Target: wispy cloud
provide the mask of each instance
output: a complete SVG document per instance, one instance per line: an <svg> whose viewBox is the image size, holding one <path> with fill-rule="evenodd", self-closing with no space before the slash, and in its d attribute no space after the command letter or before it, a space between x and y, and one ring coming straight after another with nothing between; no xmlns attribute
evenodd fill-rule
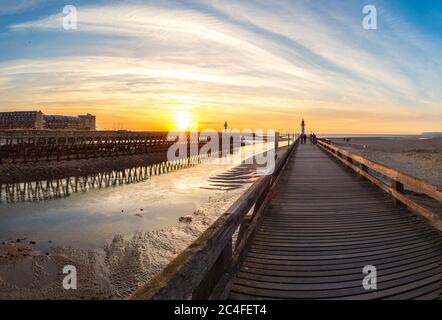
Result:
<svg viewBox="0 0 442 320"><path fill-rule="evenodd" d="M442 81L442 69L438 59L442 48L395 18L380 7L384 25L377 31L362 30L360 8L353 4L349 10L339 10L327 2L249 1L193 1L191 5L151 4L90 5L78 7L79 26L77 31L62 30L62 14L51 15L42 19L14 24L9 27L10 35L18 37L24 34L63 34L53 42L50 37L42 37L46 50L42 56L32 59L8 60L0 64L0 104L11 108L21 105L37 103L59 108L65 105L81 107L91 105L105 113L105 107L113 103L112 111L135 110L156 110L173 105L190 105L209 122L216 121L221 107L226 115L252 115L249 122L276 123L286 127L303 113L316 117L311 111L316 110L318 119L326 113L318 111L330 109L337 119L354 119L355 123L363 124L363 115L371 114L370 119L388 118L390 123L395 121L390 115L396 114L402 123L410 116L410 109L423 113L432 127L431 115L440 115L442 94L438 87ZM291 117L279 121L284 114ZM399 119L394 128L400 128Z"/></svg>

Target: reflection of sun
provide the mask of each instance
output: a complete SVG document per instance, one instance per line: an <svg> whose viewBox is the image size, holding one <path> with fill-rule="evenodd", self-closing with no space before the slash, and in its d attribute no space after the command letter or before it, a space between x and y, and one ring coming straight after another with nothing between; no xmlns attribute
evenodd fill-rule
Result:
<svg viewBox="0 0 442 320"><path fill-rule="evenodd" d="M175 114L175 125L177 128L178 129L183 131L186 130L191 129L191 128L193 124L192 114L188 111L177 111Z"/></svg>

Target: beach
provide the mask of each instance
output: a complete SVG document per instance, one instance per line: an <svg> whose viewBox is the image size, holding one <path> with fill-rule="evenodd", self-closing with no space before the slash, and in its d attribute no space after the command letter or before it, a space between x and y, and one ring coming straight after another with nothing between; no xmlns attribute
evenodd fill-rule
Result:
<svg viewBox="0 0 442 320"><path fill-rule="evenodd" d="M91 248L80 248L72 246L53 245L43 251L38 249L32 239L24 238L11 239L0 243L0 299L127 299L136 288L145 283L161 270L214 222L256 179L249 172L257 168L249 167L242 177L237 177L239 182L245 177L249 177L246 183L232 182L214 191L207 201L198 206L192 214L177 218L172 225L146 232L140 231L129 236L115 233L112 239L102 246ZM337 145L372 160L441 187L442 181L442 139L370 138L351 138L349 142L336 138L331 141ZM75 265L78 273L78 290L64 290L61 285L65 275L60 272L65 265ZM200 170L198 166L170 174L170 178L175 180L174 175L194 175L195 170ZM435 203L428 202L420 196L411 195L430 206ZM221 179L217 177L214 181L218 184ZM74 161L72 168L79 164Z"/></svg>
<svg viewBox="0 0 442 320"><path fill-rule="evenodd" d="M29 203L30 208L44 208L44 203L67 203L72 210L71 198L87 207L88 199L102 196L108 204L114 193L123 192L128 198L113 210L119 212L102 214L105 207L92 206L93 211L98 210L105 221L118 219L125 223L116 224L117 229L126 226L128 221L139 225L140 230L127 234L115 232L111 238L102 245L94 245L102 240L100 235L88 247L87 232L101 235L105 229L100 227L94 231L88 231L89 225L68 227L64 224L57 225L65 231L60 235L56 233L49 236L43 223L58 223L62 207L57 205L47 213L37 212L30 214L31 217L44 215L43 222L33 237L20 235L14 237L10 236L0 241L0 299L127 299L133 291L146 282L162 269L200 235L223 213L233 204L257 178L255 173L257 164L245 164L240 161L243 155L237 154L239 164L218 164L216 160L166 174L136 183L97 190L89 190L85 193L73 194L65 199ZM72 265L77 268L78 284L77 290L65 290L62 286L64 275L61 271L65 265ZM141 204L146 196L141 192L137 198L137 190L150 189L156 189L149 192L157 203L140 211ZM68 233L82 239L69 245L58 244ZM158 210L166 205L167 201L171 205L176 202L175 206L170 208L174 215L162 213ZM97 216L96 212L90 212L81 214L75 213L75 219L81 221L83 216ZM188 197L193 204L186 206L177 199L180 195ZM134 201L140 207L128 208L128 201ZM5 204L13 206L29 206L25 204ZM28 216L23 212L14 212L19 216ZM194 204L198 204L193 211L188 211ZM97 219L85 220L96 224ZM35 241L41 232L44 236ZM278 151L285 152L286 146ZM193 188L191 192L186 193L188 188ZM52 237L59 236L58 242ZM100 160L95 158L92 163ZM118 197L118 203L122 198Z"/></svg>
<svg viewBox="0 0 442 320"><path fill-rule="evenodd" d="M168 263L188 246L218 218L221 212L225 212L228 208L244 191L247 186L231 191L222 192L211 197L207 203L201 206L185 219L177 220L175 225L158 230L147 232L138 232L129 238L118 234L114 236L113 240L101 248L83 249L68 247L55 247L46 252L34 251L28 239L20 239L0 244L0 299L126 299L136 289L165 267ZM73 265L77 268L78 284L77 290L64 290L62 286L64 275L60 271L65 265Z"/></svg>

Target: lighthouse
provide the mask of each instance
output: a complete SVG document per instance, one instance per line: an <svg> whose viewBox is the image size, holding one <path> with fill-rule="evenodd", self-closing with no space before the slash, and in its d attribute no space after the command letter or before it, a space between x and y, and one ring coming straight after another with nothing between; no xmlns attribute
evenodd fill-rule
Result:
<svg viewBox="0 0 442 320"><path fill-rule="evenodd" d="M301 126L301 134L304 135L305 133L305 123L304 119L302 119Z"/></svg>

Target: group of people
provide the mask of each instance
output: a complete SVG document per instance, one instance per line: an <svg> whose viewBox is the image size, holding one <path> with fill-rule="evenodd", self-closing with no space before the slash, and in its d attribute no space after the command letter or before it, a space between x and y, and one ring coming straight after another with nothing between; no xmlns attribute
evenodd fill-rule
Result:
<svg viewBox="0 0 442 320"><path fill-rule="evenodd" d="M316 144L317 142L317 137L315 133L311 133L309 136L310 144ZM303 133L305 134L301 134L300 140L301 138L301 144L306 144L307 142L307 134Z"/></svg>

